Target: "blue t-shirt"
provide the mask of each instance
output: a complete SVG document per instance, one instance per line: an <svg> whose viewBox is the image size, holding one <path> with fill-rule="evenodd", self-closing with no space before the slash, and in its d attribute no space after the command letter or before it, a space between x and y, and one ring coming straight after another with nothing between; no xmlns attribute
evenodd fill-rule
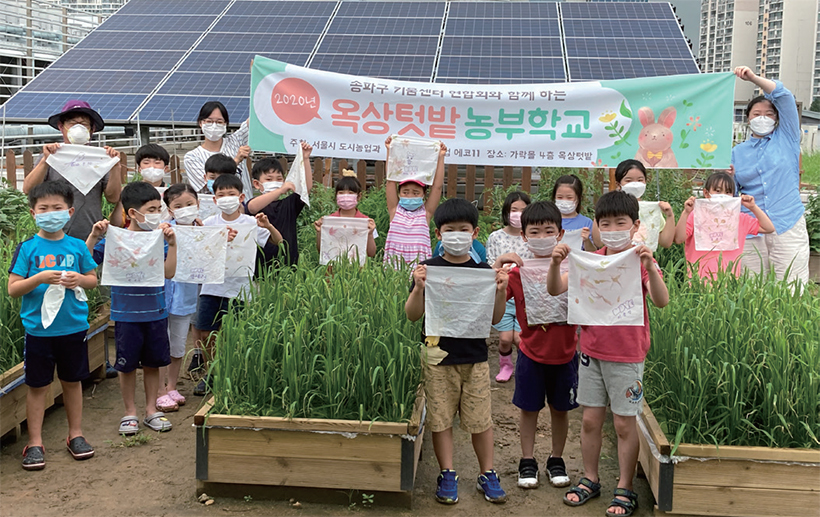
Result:
<svg viewBox="0 0 820 517"><path fill-rule="evenodd" d="M570 218L562 218L562 229L568 231L578 230L585 227L590 229L591 232L593 225L593 221L589 218L583 215L579 214L574 217Z"/></svg>
<svg viewBox="0 0 820 517"><path fill-rule="evenodd" d="M111 320L117 322L147 322L165 319L168 315L166 304L164 287L133 287L111 286ZM103 239L95 246L93 258L99 265L104 261L105 239ZM165 242L165 253L167 256L168 246Z"/></svg>
<svg viewBox="0 0 820 517"><path fill-rule="evenodd" d="M46 239L36 235L18 245L10 265L9 272L27 279L45 270L72 271L84 274L94 270L97 266L83 241L67 235L56 241ZM49 285L40 283L34 290L22 296L21 317L26 333L36 336L64 336L88 330L88 304L77 300L73 290L66 290L64 299L60 309L52 324L45 330L42 325L41 310L44 295Z"/></svg>

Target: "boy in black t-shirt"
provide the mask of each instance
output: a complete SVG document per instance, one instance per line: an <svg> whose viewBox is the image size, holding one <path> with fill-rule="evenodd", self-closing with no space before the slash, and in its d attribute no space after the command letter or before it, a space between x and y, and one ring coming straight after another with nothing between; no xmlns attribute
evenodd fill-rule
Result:
<svg viewBox="0 0 820 517"><path fill-rule="evenodd" d="M489 502L500 503L506 502L506 495L493 468L493 433L492 426L489 369L487 361L487 346L485 340L426 335L423 361L425 390L428 401L428 420L432 433L434 448L441 469L435 499L444 504L458 503L458 477L453 469L453 445L452 426L455 413L459 413L462 428L471 434L481 473L478 478L477 487ZM450 199L440 205L435 212L436 235L442 242L444 255L424 261L414 270L411 291L405 306L406 313L411 322L422 318L425 309L424 292L428 266L445 266L490 269L485 262L477 263L469 255L472 242L478 232L478 210L464 199ZM500 321L506 308L506 293L508 276L505 269L496 271L496 288L493 316L493 323Z"/></svg>

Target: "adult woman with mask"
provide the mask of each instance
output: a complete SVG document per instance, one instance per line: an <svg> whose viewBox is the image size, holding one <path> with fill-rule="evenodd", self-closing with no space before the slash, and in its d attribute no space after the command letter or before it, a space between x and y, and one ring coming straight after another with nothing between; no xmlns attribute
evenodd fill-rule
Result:
<svg viewBox="0 0 820 517"><path fill-rule="evenodd" d="M239 174L243 184L243 192L248 199L252 198L253 192L251 180L244 160L250 155L251 149L247 144L249 131L248 120L244 121L238 130L229 135L225 135L229 121L228 111L222 103L217 101L209 101L204 104L200 110L197 122L206 138L200 146L186 153L184 157L184 166L188 182L197 192L206 186L204 166L208 158L217 153L221 153L234 159L237 164Z"/></svg>
<svg viewBox="0 0 820 517"><path fill-rule="evenodd" d="M744 268L764 274L773 269L778 279L808 281L809 243L803 207L799 192L799 170L801 127L794 96L782 83L758 76L748 67L743 66L735 69L736 76L759 87L765 94L751 100L747 105L746 114L752 134L750 138L734 147L732 151L732 164L730 169L741 193L754 196L755 201L767 214L775 226L775 233L751 238L747 241L742 258Z"/></svg>
<svg viewBox="0 0 820 517"><path fill-rule="evenodd" d="M67 235L84 240L88 237L94 224L103 218L102 209L102 196L111 203L118 203L122 189L121 166L116 165L102 177L85 195L70 183L74 201L74 213L63 229ZM85 145L89 143L93 134L104 129L104 120L87 102L80 100L68 100L60 112L48 118L49 125L61 132L65 144ZM68 181L45 161L48 157L59 149L61 143L45 144L36 165L24 179L23 190L26 194L36 186L47 181ZM120 153L109 146L105 146L106 154L113 158L119 158Z"/></svg>

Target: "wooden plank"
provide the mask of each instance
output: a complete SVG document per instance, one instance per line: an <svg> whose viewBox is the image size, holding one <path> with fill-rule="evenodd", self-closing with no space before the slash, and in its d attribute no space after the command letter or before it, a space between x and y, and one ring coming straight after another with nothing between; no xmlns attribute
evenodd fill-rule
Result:
<svg viewBox="0 0 820 517"><path fill-rule="evenodd" d="M414 403L414 409L408 425L408 435L417 435L423 423L421 420L424 414L426 406L426 396L422 386L419 386L416 399Z"/></svg>
<svg viewBox="0 0 820 517"><path fill-rule="evenodd" d="M366 176L367 166L365 160L357 160L357 178L363 189L366 189Z"/></svg>
<svg viewBox="0 0 820 517"><path fill-rule="evenodd" d="M465 195L465 199L471 202L475 200L475 189L476 169L475 165L467 165L466 168Z"/></svg>
<svg viewBox="0 0 820 517"><path fill-rule="evenodd" d="M532 167L523 167L522 171L521 190L528 194L531 194L532 180Z"/></svg>
<svg viewBox="0 0 820 517"><path fill-rule="evenodd" d="M128 183L127 171L128 173L127 155L124 153L120 153L120 168L121 180L123 184Z"/></svg>
<svg viewBox="0 0 820 517"><path fill-rule="evenodd" d="M408 427L407 423L363 422L348 420L320 419L309 419L305 418L289 419L278 417L262 417L223 415L216 414L209 416L205 425L221 427L244 427L289 430L324 431L382 434L407 434Z"/></svg>
<svg viewBox="0 0 820 517"><path fill-rule="evenodd" d="M315 158L313 164L313 179L314 185L321 185L323 181L324 169L324 161L320 158ZM288 170L286 167L284 170Z"/></svg>
<svg viewBox="0 0 820 517"><path fill-rule="evenodd" d="M661 429L648 404L644 398L642 410L642 414L640 417L644 422L652 440L655 444L661 454L668 456L671 452L671 446L665 434Z"/></svg>
<svg viewBox="0 0 820 517"><path fill-rule="evenodd" d="M675 467L675 486L684 485L702 485L750 488L813 491L820 492L820 465L812 467L790 464L764 463L752 461L732 460L714 460L704 461L691 460L677 463Z"/></svg>
<svg viewBox="0 0 820 517"><path fill-rule="evenodd" d="M0 437L9 432L26 419L26 400L28 389L28 385L22 384L4 395L0 400ZM51 405L47 403L47 408Z"/></svg>
<svg viewBox="0 0 820 517"><path fill-rule="evenodd" d="M706 457L711 457L725 459L738 459L791 462L810 463L816 463L820 469L820 450L812 449L793 449L760 447L726 446L715 447L714 445L688 444L681 444L675 453L677 456Z"/></svg>
<svg viewBox="0 0 820 517"><path fill-rule="evenodd" d="M0 375L0 388L1 388L20 377L24 374L24 362L20 362L20 363L14 366L5 372Z"/></svg>
<svg viewBox="0 0 820 517"><path fill-rule="evenodd" d="M208 464L208 482L242 483L246 484L368 490L400 491L400 463L392 463L319 459L307 459L277 458L253 456L243 456L239 462L235 454L221 454L209 453Z"/></svg>
<svg viewBox="0 0 820 517"><path fill-rule="evenodd" d="M384 184L385 180L385 161L377 161L375 164L375 176L376 188L380 188Z"/></svg>
<svg viewBox="0 0 820 517"><path fill-rule="evenodd" d="M340 434L318 433L306 431L252 430L210 428L208 438L208 449L210 454L234 455L238 461L243 462L246 456L256 456L270 458L284 458L296 460L307 459L321 460L325 459L351 461L363 461L379 463L401 463L401 438L396 435L377 435L361 433L351 437Z"/></svg>
<svg viewBox="0 0 820 517"><path fill-rule="evenodd" d="M347 508L351 502L349 491L336 489L284 486L273 486L232 483L216 483L200 480L196 481L196 492L198 496L206 492L209 496L239 499L249 495L254 501L271 500L286 501L293 499L305 503L313 503L325 505L337 505L341 508ZM380 508L387 507L400 507L412 509L413 491L393 492L371 490L367 493L374 496L375 505ZM344 515L340 509L335 512ZM293 511L293 515L298 515L298 511ZM377 509L373 515L380 513Z"/></svg>
<svg viewBox="0 0 820 517"><path fill-rule="evenodd" d="M485 166L484 169L485 173L484 180L484 189L483 196L484 194L483 204L485 213L489 214L492 209L492 192L494 188L494 166Z"/></svg>
<svg viewBox="0 0 820 517"><path fill-rule="evenodd" d="M26 176L32 171L34 167L33 158L32 152L30 150L26 150L23 154L23 164L24 176Z"/></svg>
<svg viewBox="0 0 820 517"><path fill-rule="evenodd" d="M447 167L447 183L446 198L453 198L457 197L458 175L458 164L449 164Z"/></svg>
<svg viewBox="0 0 820 517"><path fill-rule="evenodd" d="M285 171L285 176L286 176L290 166L288 162L288 158L285 156L280 156L278 159L283 171Z"/></svg>
<svg viewBox="0 0 820 517"><path fill-rule="evenodd" d="M170 168L171 183L174 184L182 182L179 164L179 157L173 154L170 158L169 168Z"/></svg>
<svg viewBox="0 0 820 517"><path fill-rule="evenodd" d="M799 486L794 490L742 488L732 488L709 486L676 485L674 492L674 501L673 514L704 515L715 515L735 517L758 516L802 516L817 515L817 511L820 506L820 492L800 490Z"/></svg>
<svg viewBox="0 0 820 517"><path fill-rule="evenodd" d="M604 168L604 174L608 173L609 179L609 186L608 191L612 191L617 190L617 184L615 178L615 169L611 168Z"/></svg>
<svg viewBox="0 0 820 517"><path fill-rule="evenodd" d="M16 158L15 153L11 150L6 151L6 174L7 180L9 184L12 188L17 188L17 171Z"/></svg>
<svg viewBox="0 0 820 517"><path fill-rule="evenodd" d="M643 470L652 492L656 501L660 500L660 462L651 452L647 438L639 427L638 434L640 445L638 460Z"/></svg>
<svg viewBox="0 0 820 517"><path fill-rule="evenodd" d="M506 189L512 185L513 181L513 167L509 166L503 166L503 188Z"/></svg>
<svg viewBox="0 0 820 517"><path fill-rule="evenodd" d="M210 398L208 398L195 414L194 417L194 425L199 426L205 425L206 420L206 416L208 412L214 404L214 399L212 395Z"/></svg>

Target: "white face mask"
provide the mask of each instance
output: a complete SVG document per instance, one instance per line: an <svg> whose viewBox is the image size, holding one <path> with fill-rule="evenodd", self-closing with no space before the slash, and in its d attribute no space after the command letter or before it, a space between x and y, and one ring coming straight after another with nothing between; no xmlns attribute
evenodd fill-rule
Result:
<svg viewBox="0 0 820 517"><path fill-rule="evenodd" d="M174 219L178 224L188 225L194 222L194 221L198 216L199 212L199 208L195 205L184 207L174 210Z"/></svg>
<svg viewBox="0 0 820 517"><path fill-rule="evenodd" d="M226 126L222 124L203 124L202 127L203 133L206 139L210 141L217 141L221 139L226 132Z"/></svg>
<svg viewBox="0 0 820 517"><path fill-rule="evenodd" d="M146 181L152 183L162 180L165 174L163 169L155 168L145 168L140 171L142 178Z"/></svg>
<svg viewBox="0 0 820 517"><path fill-rule="evenodd" d="M622 191L635 197L640 199L645 192L646 188L646 184L638 181L634 181L621 186Z"/></svg>
<svg viewBox="0 0 820 517"><path fill-rule="evenodd" d="M162 221L162 215L159 213L143 214L137 211L137 213L145 217L143 222L136 221L139 227L144 230L154 230L158 228Z"/></svg>
<svg viewBox="0 0 820 517"><path fill-rule="evenodd" d="M267 193L278 189L282 187L284 183L285 182L277 181L272 181L270 182L265 182L262 184L264 189L263 192Z"/></svg>
<svg viewBox="0 0 820 517"><path fill-rule="evenodd" d="M575 212L577 205L576 201L568 200L556 200L555 205L563 215L567 215Z"/></svg>
<svg viewBox="0 0 820 517"><path fill-rule="evenodd" d="M225 215L229 215L234 213L239 208L240 204L239 196L227 196L216 199L217 206Z"/></svg>
<svg viewBox="0 0 820 517"><path fill-rule="evenodd" d="M761 115L750 120L749 125L751 129L756 135L761 136L765 136L771 133L774 129L776 125L775 120L770 117Z"/></svg>
<svg viewBox="0 0 820 517"><path fill-rule="evenodd" d="M557 236L548 236L550 237L538 238L528 238L527 243L528 248L534 255L542 257L551 255L557 243Z"/></svg>
<svg viewBox="0 0 820 517"><path fill-rule="evenodd" d="M620 251L625 249L632 243L631 230L625 230L621 231L601 231L600 234L601 240L606 247L614 251Z"/></svg>
<svg viewBox="0 0 820 517"><path fill-rule="evenodd" d="M84 125L80 124L74 124L67 132L67 137L70 143L78 145L83 145L89 142L91 136L89 130Z"/></svg>
<svg viewBox="0 0 820 517"><path fill-rule="evenodd" d="M468 254L472 244L472 232L451 231L442 234L442 246L445 252L449 253L451 255L458 257Z"/></svg>

